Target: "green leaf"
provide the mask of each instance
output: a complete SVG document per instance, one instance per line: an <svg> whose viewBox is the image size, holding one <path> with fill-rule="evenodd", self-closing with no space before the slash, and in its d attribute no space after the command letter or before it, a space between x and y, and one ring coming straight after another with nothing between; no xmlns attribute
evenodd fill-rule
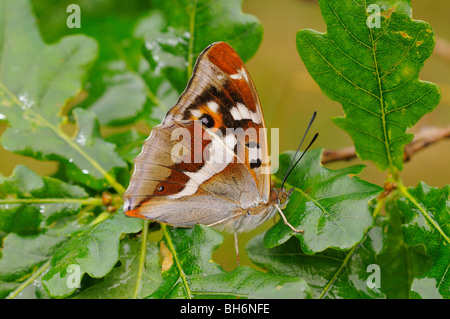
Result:
<svg viewBox="0 0 450 319"><path fill-rule="evenodd" d="M115 35L114 43L107 43L102 40L104 32L91 34L100 42L101 52L109 52L111 46L115 48L113 56L100 56L99 60L90 73L92 80L89 90L90 96L81 106L87 107L96 114L101 124L106 125L122 125L142 119L152 126L158 124L172 105L176 102L179 95L165 77L155 70L151 70L150 64L144 56L143 51L144 34L153 30L158 30L163 22L161 15L156 11L142 11L146 13L139 19L135 13L131 21L116 23L113 28L109 28ZM105 12L101 12L102 17Z"/></svg>
<svg viewBox="0 0 450 319"><path fill-rule="evenodd" d="M48 45L43 42L39 33L28 0L22 0L14 1L6 0L1 2L0 19L1 32L0 37L0 66L0 82L20 100L19 104L25 109L29 109L37 113L50 124L57 125L61 122L59 111L67 100L75 95L80 88L80 83L86 69L96 57L97 51L96 41L82 35L66 37L56 44Z"/></svg>
<svg viewBox="0 0 450 319"><path fill-rule="evenodd" d="M120 125L127 124L134 121L141 112L146 100L145 89L145 85L137 74L130 72L122 61L117 61L110 63L109 68L115 72L111 75L105 74L103 81L109 84L104 92L95 102L90 105L89 109L97 115L101 124L108 125Z"/></svg>
<svg viewBox="0 0 450 319"><path fill-rule="evenodd" d="M113 268L103 279L101 283L91 286L75 296L75 298L92 299L129 299L133 298L136 287L139 265L139 256L135 253L140 250L140 238L135 238L131 239L125 239L120 242L119 265ZM145 268L142 281L140 283L138 297L143 298L149 296L159 285L161 281L161 270L158 264L159 259L158 252L158 248L155 242L148 242L145 254Z"/></svg>
<svg viewBox="0 0 450 319"><path fill-rule="evenodd" d="M255 16L243 13L241 8L242 0L217 1L205 0L181 0L174 4L168 1L152 1L154 9L160 11L163 15L162 27L158 29L154 28L145 33L145 45L149 53L148 58L154 70L160 70L169 80L179 93L183 91L190 76L197 56L210 44L217 41L224 41L230 44L240 55L243 61L247 61L254 55L260 44L263 31L262 26Z"/></svg>
<svg viewBox="0 0 450 319"><path fill-rule="evenodd" d="M93 6L83 0L77 2L83 9L82 28L78 31L61 28L61 24L53 22L67 18L60 13L65 11L65 3L56 4L45 0L35 4L41 28L52 41L63 35L81 32L96 39L99 44L99 59L89 73L86 89L89 93L85 101L81 102L81 107L88 108L95 113L102 125L120 125L135 122L141 118L152 126L159 123L186 85L197 55L208 45L215 41L224 40L236 47L246 61L255 53L262 39L262 27L255 17L241 13L241 0L225 1L200 1L184 0L175 4L165 1L153 1L149 4L141 1L128 1L126 6L120 1L115 0ZM171 47L174 42L177 47L174 51ZM107 14L110 19L102 19ZM204 25L208 25L208 31L205 30ZM140 51L143 46L145 55ZM50 5L53 10L47 10ZM181 51L183 56L177 56Z"/></svg>
<svg viewBox="0 0 450 319"><path fill-rule="evenodd" d="M65 23L68 16L66 10L70 2L64 1L39 0L33 2L33 8L43 35L47 41L52 42L69 34L82 33L93 38L98 42L99 50L98 58L86 77L85 98L78 106L94 112L102 125L121 125L133 122L138 119L146 101L145 85L138 73L142 57L141 49L142 40L132 35L136 23L150 9L150 4L145 1L130 0L125 3L120 0L102 1L93 6L89 0L80 0L76 2L81 7L81 28L68 29Z"/></svg>
<svg viewBox="0 0 450 319"><path fill-rule="evenodd" d="M97 190L102 190L107 189L111 182L115 185L118 190L123 187L111 178L116 178L121 169L127 167L124 161L117 152L114 144L106 142L100 134L100 128L94 113L78 108L73 111L78 124L78 130L73 140L79 146L80 150L74 151L70 148L66 147L65 159L69 159L69 163L65 164L67 176L72 180ZM103 179L101 174L105 174L105 171L108 172ZM91 157L92 161L86 159Z"/></svg>
<svg viewBox="0 0 450 319"><path fill-rule="evenodd" d="M266 274L246 266L241 266L230 272L225 272L221 274L214 274L207 276L189 277L195 298L237 298L260 299L303 299L312 297L311 291L307 284L302 279L281 275Z"/></svg>
<svg viewBox="0 0 450 319"><path fill-rule="evenodd" d="M130 164L133 164L136 157L141 151L143 143L148 136L147 134L142 134L132 128L132 129L126 131L113 134L107 137L106 140L107 142L112 143L116 145L116 150L120 157L126 161Z"/></svg>
<svg viewBox="0 0 450 319"><path fill-rule="evenodd" d="M67 236L80 227L74 223L69 223L56 228L48 228L47 232L28 236L24 236L13 233L9 234L3 239L0 262L0 298L8 297L13 298L19 297L23 295L25 289L28 290L27 296L31 298L39 297L46 297L46 293L43 290L40 278L50 265L50 259L57 249L67 240Z"/></svg>
<svg viewBox="0 0 450 319"><path fill-rule="evenodd" d="M302 279L285 276L281 276L263 273L251 268L242 266L230 272L226 272L211 260L211 254L219 246L223 239L219 233L205 226L196 225L193 229L167 228L163 226L165 233L163 244L163 281L161 285L150 297L155 298L278 298L311 298L311 293L309 287Z"/></svg>
<svg viewBox="0 0 450 319"><path fill-rule="evenodd" d="M410 294L411 285L414 278L424 273L430 267L432 263L430 259L426 254L423 247L417 246L412 247L408 245L402 232L402 225L404 218L396 204L396 200L389 198L386 202L385 206L386 216L381 215L377 217L377 221L383 227L385 239L383 250L377 257L377 262L381 269L381 289L389 299L408 299Z"/></svg>
<svg viewBox="0 0 450 319"><path fill-rule="evenodd" d="M305 65L326 96L342 104L346 117L335 118L334 122L350 134L354 142L358 156L364 160L370 160L381 170L390 169L392 173L403 168L403 160L404 146L412 140L413 135L405 133L406 129L412 127L425 114L432 111L440 101L440 91L438 85L418 80L420 70L433 51L435 39L431 26L425 22L411 19L411 10L409 1L385 0L356 1L352 0L333 1L329 0L320 0L319 4L327 27L327 32L323 34L316 31L307 29L299 31L297 35L297 49ZM369 5L377 5L381 8L380 27L368 28L366 22L371 14L367 10Z"/></svg>
<svg viewBox="0 0 450 319"><path fill-rule="evenodd" d="M295 188L284 212L289 222L296 228L304 230L304 234L296 235L300 240L302 249L305 253L312 253L322 251L328 248L345 249L351 248L364 237L365 231L374 223L368 204L382 189L353 175L360 173L364 166L360 165L337 170L331 170L322 166L320 161L322 150L316 149L306 153L301 162L293 171L285 184L286 189ZM267 231L264 240L265 247L273 247L287 241L294 233L281 219L277 224ZM283 180L283 175L292 159L293 152L288 152L280 155L280 167L274 178L279 181Z"/></svg>
<svg viewBox="0 0 450 319"><path fill-rule="evenodd" d="M75 291L77 288L67 284L71 279L71 267L78 267L78 273L81 279L86 272L90 277L99 278L104 277L114 266L118 262L119 248L119 239L122 234L134 233L139 232L142 228L142 220L130 218L124 215L123 212L119 211L107 219L97 224L76 232L52 257L50 270L44 276L42 282L49 295L56 298L60 298L67 297Z"/></svg>
<svg viewBox="0 0 450 319"><path fill-rule="evenodd" d="M84 36L69 36L52 45L47 45L42 41L34 21L28 1L23 0L15 1L6 0L1 2L0 19L0 93L0 114L9 122L9 127L3 135L1 141L5 149L20 154L34 157L41 160L56 160L77 168L78 173L88 172L96 182L86 181L91 187L104 189L110 184L120 193L124 191L122 186L116 182L112 173L117 167L125 167L125 163L118 156L111 145L101 140L96 123L94 118L86 112L78 111L77 115L80 119L77 136L73 139L65 133L60 125L67 121L63 109L68 100L76 95L81 87L81 80L85 74L87 68L95 58L97 53L96 41Z"/></svg>
<svg viewBox="0 0 450 319"><path fill-rule="evenodd" d="M376 285L376 281L368 277L373 274L370 265L377 265L376 254L380 252L382 236L380 227L374 227L367 233L362 241L347 252L331 249L313 255L307 254L303 251L298 240L292 238L280 246L268 249L263 244L263 235L259 235L250 240L247 246L247 252L250 259L257 265L267 270L269 274L292 276L296 278L303 278L311 288L314 298L352 299L371 298L384 298L383 294ZM367 282L374 283L370 288Z"/></svg>
<svg viewBox="0 0 450 319"><path fill-rule="evenodd" d="M2 256L0 260L0 281L3 287L0 291L3 298L7 296L11 291L18 287L23 280L31 274L49 259L57 246L64 240L64 238L51 236L44 234L23 237L16 234L10 234L5 239L3 243Z"/></svg>
<svg viewBox="0 0 450 319"><path fill-rule="evenodd" d="M62 217L69 216L77 213L83 204L101 204L101 199L92 198L88 199L88 194L81 188L77 186L68 184L56 179L48 177L41 177L36 174L25 166L19 165L15 167L12 175L8 179L0 175L0 230L7 233L12 232L24 235L33 234L38 232L42 226L48 225Z"/></svg>
<svg viewBox="0 0 450 319"><path fill-rule="evenodd" d="M403 226L403 232L405 237L405 241L411 246L420 245L424 247L427 254L433 262L432 267L424 274L413 279L410 297L427 299L436 298L450 298L450 199L450 186L448 185L441 189L429 186L422 182L420 182L417 187L406 189L401 184L400 189L403 196L397 202L398 207L406 218L406 222Z"/></svg>

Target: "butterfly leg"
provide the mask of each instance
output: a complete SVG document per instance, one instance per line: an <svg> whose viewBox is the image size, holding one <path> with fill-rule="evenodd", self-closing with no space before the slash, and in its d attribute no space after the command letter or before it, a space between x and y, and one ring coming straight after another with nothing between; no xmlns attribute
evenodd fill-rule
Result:
<svg viewBox="0 0 450 319"><path fill-rule="evenodd" d="M300 229L297 229L288 222L284 214L280 208L277 204L274 204L274 205L277 209L284 222L287 226L291 228L291 230L297 233L304 233L304 230Z"/></svg>
<svg viewBox="0 0 450 319"><path fill-rule="evenodd" d="M237 266L240 266L239 249L238 248L238 238L237 233L234 233L235 245L236 254L237 262Z"/></svg>

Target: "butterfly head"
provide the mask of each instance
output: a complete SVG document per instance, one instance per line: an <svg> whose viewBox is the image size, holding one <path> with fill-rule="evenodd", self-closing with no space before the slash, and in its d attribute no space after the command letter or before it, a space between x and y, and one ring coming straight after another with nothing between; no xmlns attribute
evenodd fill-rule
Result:
<svg viewBox="0 0 450 319"><path fill-rule="evenodd" d="M277 203L280 208L283 209L287 206L290 196L292 193L294 189L295 188L293 188L289 190L288 191L283 188L280 188L277 192Z"/></svg>

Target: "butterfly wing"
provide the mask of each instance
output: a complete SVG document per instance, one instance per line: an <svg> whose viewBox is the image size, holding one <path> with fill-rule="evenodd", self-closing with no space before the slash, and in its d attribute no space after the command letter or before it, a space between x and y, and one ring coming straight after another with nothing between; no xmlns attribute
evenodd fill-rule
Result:
<svg viewBox="0 0 450 319"><path fill-rule="evenodd" d="M258 200L256 183L251 175L244 165L235 162L230 154L226 154L228 149L224 147L222 141L209 136L201 123L197 121L176 121L171 123L156 126L149 137L144 143L142 151L135 160L135 168L128 188L124 196L124 207L126 215L161 221L172 225L189 227L198 224L213 225L232 218L237 211L239 207L248 207ZM200 155L204 156L201 161L197 161ZM182 139L178 138L179 134L183 135Z"/></svg>
<svg viewBox="0 0 450 319"><path fill-rule="evenodd" d="M245 134L242 148L237 148L246 152L245 156L237 154L246 165L254 178L258 188L258 194L264 203L269 199L270 187L270 176L267 138L263 114L257 92L250 76L243 62L235 50L225 42L218 42L207 47L198 58L193 70L193 74L185 90L179 98L177 104L167 113L163 123L169 123L173 121L188 120L201 120L214 132L220 131L223 136L227 130L242 130Z"/></svg>
<svg viewBox="0 0 450 319"><path fill-rule="evenodd" d="M266 212L265 206L269 201L270 181L266 134L264 120L258 97L252 81L243 63L237 53L227 44L220 42L207 47L199 57L194 68L193 75L177 103L167 114L162 124L155 127L143 147L142 151L135 160L135 169L128 188L124 196L126 215L161 221L176 226L192 226L196 224L215 225L226 222L237 216L242 216L248 213L247 208L252 207L255 215ZM236 230L235 224L232 230Z"/></svg>

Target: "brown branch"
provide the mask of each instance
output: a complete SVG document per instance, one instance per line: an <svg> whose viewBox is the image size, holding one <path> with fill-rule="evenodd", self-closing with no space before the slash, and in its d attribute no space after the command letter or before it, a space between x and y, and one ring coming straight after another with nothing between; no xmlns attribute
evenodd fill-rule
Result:
<svg viewBox="0 0 450 319"><path fill-rule="evenodd" d="M441 140L446 138L450 138L450 127L441 128L429 126L423 127L420 131L416 133L414 138L412 142L406 145L405 149L404 158L405 163L410 160L412 155L432 144L433 144Z"/></svg>
<svg viewBox="0 0 450 319"><path fill-rule="evenodd" d="M415 134L413 141L405 146L404 159L404 163L411 159L412 155L420 151L428 146L446 138L450 138L450 127L441 128L435 127L423 127L420 131ZM322 164L338 161L350 160L356 158L355 148L352 146L334 150L325 150L322 154Z"/></svg>
<svg viewBox="0 0 450 319"><path fill-rule="evenodd" d="M344 161L344 160L348 161L352 159L356 158L356 155L354 146L350 146L348 147L342 148L337 150L325 149L322 154L322 158L321 160L322 164L324 164L337 161Z"/></svg>

